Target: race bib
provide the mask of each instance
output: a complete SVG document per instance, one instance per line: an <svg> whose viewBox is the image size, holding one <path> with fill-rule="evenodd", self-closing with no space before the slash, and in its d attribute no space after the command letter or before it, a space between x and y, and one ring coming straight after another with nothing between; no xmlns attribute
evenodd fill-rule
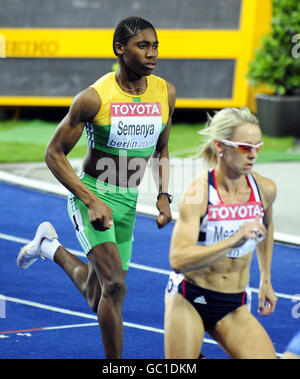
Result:
<svg viewBox="0 0 300 379"><path fill-rule="evenodd" d="M107 146L122 149L142 149L152 147L156 145L162 127L161 106L160 102L148 103L130 103L111 103L111 125L110 134L108 139Z"/></svg>
<svg viewBox="0 0 300 379"><path fill-rule="evenodd" d="M208 205L208 220L206 236L206 240L208 244L216 243L226 239L232 237L246 221L254 221L258 216L261 223L262 223L264 212L261 202L251 202L244 204L224 205L226 204L212 205ZM249 239L244 244L229 253L225 256L233 258L239 258L254 250L255 246L262 240Z"/></svg>

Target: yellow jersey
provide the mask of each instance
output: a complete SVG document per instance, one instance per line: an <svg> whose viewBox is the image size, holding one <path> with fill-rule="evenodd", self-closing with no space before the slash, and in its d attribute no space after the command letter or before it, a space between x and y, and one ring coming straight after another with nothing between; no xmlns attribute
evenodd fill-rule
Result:
<svg viewBox="0 0 300 379"><path fill-rule="evenodd" d="M153 75L146 76L147 83L147 87L144 93L140 95L132 95L125 92L118 86L115 76L115 72L110 72L96 81L91 87L95 89L99 95L101 100L101 108L95 117L92 122L87 122L85 127L89 146L94 149L100 150L115 155L125 155L137 157L147 157L152 154L156 146L160 134L164 129L167 123L169 116L168 94L167 87L165 80L157 76Z"/></svg>

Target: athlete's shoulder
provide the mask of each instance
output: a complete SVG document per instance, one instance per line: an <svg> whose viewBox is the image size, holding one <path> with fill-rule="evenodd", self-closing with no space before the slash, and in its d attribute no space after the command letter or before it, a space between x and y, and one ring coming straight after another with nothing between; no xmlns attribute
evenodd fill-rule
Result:
<svg viewBox="0 0 300 379"><path fill-rule="evenodd" d="M205 210L207 205L208 187L208 172L203 172L195 179L190 183L188 185L185 190L181 199L181 207L189 206L202 208L204 206Z"/></svg>
<svg viewBox="0 0 300 379"><path fill-rule="evenodd" d="M99 110L101 106L101 100L96 91L92 88L89 87L77 94L74 98L70 106L69 110L69 114L72 120L76 120L84 122L91 121L96 114Z"/></svg>
<svg viewBox="0 0 300 379"><path fill-rule="evenodd" d="M153 74L151 74L147 76L147 79L151 81L159 83L159 82L163 83L167 81L160 76Z"/></svg>
<svg viewBox="0 0 300 379"><path fill-rule="evenodd" d="M150 82L157 83L157 84L163 86L161 87L167 89L168 93L176 93L176 90L174 85L168 81L161 77L153 74L152 74L148 76Z"/></svg>
<svg viewBox="0 0 300 379"><path fill-rule="evenodd" d="M110 72L106 74L97 79L94 83L89 86L96 89L97 89L102 86L108 83L109 82L111 82L114 78L115 73L114 72Z"/></svg>
<svg viewBox="0 0 300 379"><path fill-rule="evenodd" d="M176 95L176 90L175 86L171 83L167 81L166 82L167 89L169 97L170 98L174 100L175 103Z"/></svg>
<svg viewBox="0 0 300 379"><path fill-rule="evenodd" d="M268 202L270 204L272 204L275 200L277 193L277 189L276 184L272 179L265 177L261 175L256 172L252 172L252 174L255 180L256 181L260 191L263 196Z"/></svg>

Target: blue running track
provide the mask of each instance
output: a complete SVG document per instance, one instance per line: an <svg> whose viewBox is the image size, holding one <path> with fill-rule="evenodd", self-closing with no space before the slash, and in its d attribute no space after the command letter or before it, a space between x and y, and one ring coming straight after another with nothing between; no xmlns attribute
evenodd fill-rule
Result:
<svg viewBox="0 0 300 379"><path fill-rule="evenodd" d="M0 183L1 198L0 203L1 214L0 221L0 359L25 358L65 358L104 358L99 329L95 315L89 308L85 300L59 266L47 260L40 260L27 270L20 270L16 265L16 257L21 246L33 238L36 227L42 222L48 220L54 225L58 233L60 242L67 248L74 250L76 254L80 254L80 247L67 214L65 198L7 184ZM173 223L161 230L157 229L154 218L138 214L135 228L132 264L126 279L127 293L123 309L124 329L124 346L123 357L130 359L155 359L164 358L163 339L164 290L166 285L170 268L168 263L169 245ZM267 330L279 354L283 352L288 343L298 330L300 322L300 300L295 297L300 291L300 247L275 244L272 269L273 285L279 298L276 313L265 318L257 314L257 291L259 276L257 260L254 258L251 269L251 285L254 289L252 304L252 311ZM207 335L202 352L209 358L226 358L225 353Z"/></svg>

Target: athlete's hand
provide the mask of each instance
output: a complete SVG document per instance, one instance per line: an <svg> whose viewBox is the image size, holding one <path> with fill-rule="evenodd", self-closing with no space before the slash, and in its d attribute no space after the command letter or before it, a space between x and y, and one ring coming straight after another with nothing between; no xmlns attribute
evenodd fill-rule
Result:
<svg viewBox="0 0 300 379"><path fill-rule="evenodd" d="M277 297L271 285L272 284L261 284L259 288L259 302L258 313L259 313L264 316L267 316L273 313L275 310L276 305L277 301Z"/></svg>
<svg viewBox="0 0 300 379"><path fill-rule="evenodd" d="M169 201L167 197L162 195L163 196L160 196L158 201L156 202L156 206L159 212L159 214L156 220L156 221L158 228L162 228L170 222L171 222L172 218L171 210L170 209L170 205Z"/></svg>
<svg viewBox="0 0 300 379"><path fill-rule="evenodd" d="M265 237L266 233L266 229L264 225L260 223L258 218L257 218L253 221L245 222L240 228L238 232L236 233L235 237L237 241L235 245L235 247L237 247L243 245L248 239L252 239L261 240Z"/></svg>
<svg viewBox="0 0 300 379"><path fill-rule="evenodd" d="M103 202L100 199L96 198L96 199L92 201L89 205L88 210L89 219L92 225L96 230L103 231L107 230L113 225L112 212L110 208Z"/></svg>

